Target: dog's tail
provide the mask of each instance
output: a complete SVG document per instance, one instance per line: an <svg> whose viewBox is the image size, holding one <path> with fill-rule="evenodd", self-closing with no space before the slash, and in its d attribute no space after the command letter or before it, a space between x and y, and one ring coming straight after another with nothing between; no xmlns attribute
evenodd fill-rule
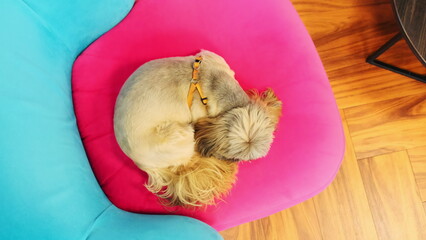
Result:
<svg viewBox="0 0 426 240"><path fill-rule="evenodd" d="M217 117L200 119L194 126L195 130L196 147L202 156L211 157L211 156L222 159L243 160L250 160L259 158L265 156L268 152L274 136L273 136L281 111L281 103L270 88L261 95L253 91L250 93L251 97L251 102L245 106L232 109Z"/></svg>
<svg viewBox="0 0 426 240"><path fill-rule="evenodd" d="M146 187L160 198L165 199L166 204L172 206L196 207L206 205L211 205L229 192L236 179L236 174L238 166L237 162L202 157L198 154L195 154L189 163L180 166L157 169L151 169L145 170L148 174L149 178Z"/></svg>

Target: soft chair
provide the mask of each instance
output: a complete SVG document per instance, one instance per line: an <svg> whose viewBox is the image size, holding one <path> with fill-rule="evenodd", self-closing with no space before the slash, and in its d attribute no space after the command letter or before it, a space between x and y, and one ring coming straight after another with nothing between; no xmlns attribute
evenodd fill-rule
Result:
<svg viewBox="0 0 426 240"><path fill-rule="evenodd" d="M73 70L73 96L79 129L92 167L100 185L110 200L121 209L138 213L186 215L203 221L219 231L272 214L309 199L327 187L338 171L344 152L344 138L338 109L322 64L312 41L294 8L288 0L220 0L210 1L188 0L139 0L127 17L115 27L93 43L76 60ZM237 183L225 200L205 209L187 209L180 207L164 207L155 195L144 187L147 177L121 150L116 141L113 128L114 105L120 89L130 74L147 61L160 58L193 55L202 49L210 50L224 57L236 74L236 78L244 89L256 88L262 91L271 86L283 103L282 116L269 154L264 158L240 164Z"/></svg>

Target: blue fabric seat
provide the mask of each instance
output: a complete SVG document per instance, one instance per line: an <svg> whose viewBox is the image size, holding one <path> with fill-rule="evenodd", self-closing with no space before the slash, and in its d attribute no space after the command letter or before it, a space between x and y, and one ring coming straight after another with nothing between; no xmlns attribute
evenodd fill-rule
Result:
<svg viewBox="0 0 426 240"><path fill-rule="evenodd" d="M0 240L36 239L104 239L221 239L220 235L209 226L195 219L179 216L134 214L120 210L111 204L100 188L88 163L76 124L71 94L71 71L73 62L80 52L93 41L120 21L134 4L131 0L0 0Z"/></svg>

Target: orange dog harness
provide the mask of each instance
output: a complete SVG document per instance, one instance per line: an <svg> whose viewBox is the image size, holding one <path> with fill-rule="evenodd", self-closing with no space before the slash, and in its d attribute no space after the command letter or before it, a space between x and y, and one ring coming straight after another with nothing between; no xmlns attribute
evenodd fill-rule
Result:
<svg viewBox="0 0 426 240"><path fill-rule="evenodd" d="M188 107L191 108L193 100L193 98L195 90L197 90L201 98L201 102L205 105L207 105L208 99L209 98L205 97L201 89L201 87L199 83L199 74L198 76L200 66L202 61L202 57L201 56L197 57L196 56L193 66L192 78L190 82L190 87L188 92L187 101Z"/></svg>

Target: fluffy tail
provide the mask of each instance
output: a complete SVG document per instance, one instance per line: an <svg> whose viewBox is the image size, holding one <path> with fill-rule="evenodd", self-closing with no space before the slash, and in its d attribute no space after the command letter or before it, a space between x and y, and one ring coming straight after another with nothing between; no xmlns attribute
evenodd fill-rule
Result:
<svg viewBox="0 0 426 240"><path fill-rule="evenodd" d="M238 164L235 162L220 160L213 158L206 158L199 155L195 154L189 163L180 166L157 169L149 169L145 170L149 176L148 182L145 187L159 197L166 200L166 204L172 206L177 206L196 207L206 205L212 205L219 199L228 193L236 179Z"/></svg>

